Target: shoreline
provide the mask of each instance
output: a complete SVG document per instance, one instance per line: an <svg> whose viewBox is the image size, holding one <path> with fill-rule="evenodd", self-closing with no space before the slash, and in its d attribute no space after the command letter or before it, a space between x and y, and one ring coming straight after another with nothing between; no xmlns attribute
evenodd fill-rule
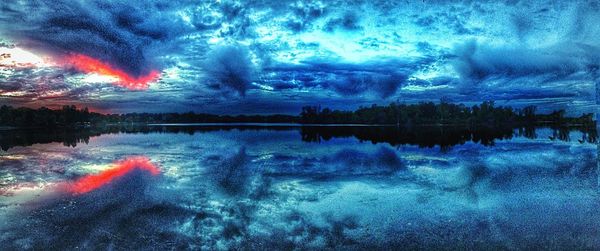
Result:
<svg viewBox="0 0 600 251"><path fill-rule="evenodd" d="M207 127L212 126L235 127L366 127L393 127L404 128L427 127L453 127L476 128L481 128L534 127L582 127L597 128L595 120L593 124L558 124L549 122L529 123L486 124L416 124L408 125L386 124L313 124L291 123L285 123L237 122L215 123L122 123L110 124L94 125L82 127L72 126L40 127L26 127L4 126L0 126L0 131L28 130L43 129L49 129L53 130L58 129L69 131L96 129L100 129L108 127L152 127L156 126L177 127Z"/></svg>

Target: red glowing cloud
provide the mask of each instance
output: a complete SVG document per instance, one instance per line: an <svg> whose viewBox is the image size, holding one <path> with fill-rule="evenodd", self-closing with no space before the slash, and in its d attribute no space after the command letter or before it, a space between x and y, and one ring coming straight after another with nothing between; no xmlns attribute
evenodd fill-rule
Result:
<svg viewBox="0 0 600 251"><path fill-rule="evenodd" d="M135 77L125 72L99 60L82 54L73 54L65 58L68 64L85 73L93 73L118 79L115 85L134 90L140 90L147 89L149 82L156 80L160 76L159 72L154 70L144 76Z"/></svg>
<svg viewBox="0 0 600 251"><path fill-rule="evenodd" d="M75 194L83 194L97 189L108 184L114 180L127 174L136 169L139 169L147 171L152 175L156 175L160 174L159 168L150 162L149 158L140 156L136 157L131 157L121 161L114 163L114 167L96 174L87 175L75 181L67 186L69 191Z"/></svg>

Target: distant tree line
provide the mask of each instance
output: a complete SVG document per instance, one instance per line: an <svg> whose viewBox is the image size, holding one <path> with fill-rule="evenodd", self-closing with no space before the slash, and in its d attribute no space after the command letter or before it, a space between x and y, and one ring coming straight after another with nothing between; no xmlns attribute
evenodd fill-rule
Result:
<svg viewBox="0 0 600 251"><path fill-rule="evenodd" d="M34 109L22 107L16 108L4 105L0 107L0 126L25 127L82 127L113 124L128 124L137 123L141 124L156 123L264 123L298 123L298 116L284 115L240 115L236 116L207 114L202 113L198 114L192 112L182 113L139 113L117 114L104 114L91 112L86 108L78 109L74 106L63 106L62 109L50 109L43 107L38 109Z"/></svg>
<svg viewBox="0 0 600 251"><path fill-rule="evenodd" d="M101 114L93 113L89 112L88 108L78 109L74 106L63 106L62 109L54 110L43 107L38 109L34 109L22 107L18 108L14 108L10 106L4 105L0 107L0 126L31 127L53 127L60 126L75 125L78 123L84 123L101 116Z"/></svg>
<svg viewBox="0 0 600 251"><path fill-rule="evenodd" d="M549 114L536 114L537 106L528 106L521 109L515 109L511 107L495 106L493 101L486 101L480 104L469 107L462 104L451 104L443 101L439 103L425 102L414 104L402 104L392 103L386 106L373 105L369 107L361 107L355 111L348 111L332 110L328 108L323 109L319 106L304 106L300 115L300 122L307 124L393 124L405 126L410 125L442 124L451 125L474 125L547 124L595 125L592 112L578 117L566 117L564 110L555 111Z"/></svg>
<svg viewBox="0 0 600 251"><path fill-rule="evenodd" d="M36 109L22 107L16 108L5 105L0 107L0 126L25 127L84 127L100 125L166 123L292 123L315 124L391 124L404 126L411 125L425 125L429 124L448 125L535 125L539 124L596 126L591 113L585 114L579 117L566 117L564 109L547 114L536 114L536 106L528 106L521 109L515 109L511 107L495 106L493 101L486 101L480 104L469 107L462 104L453 104L441 101L440 103L424 102L417 104L402 104L392 103L386 106L373 105L369 107L361 107L355 111L343 111L326 108L322 109L318 106L304 106L299 116L285 115L239 115L235 116L188 112L184 113L139 113L117 114L103 114L91 112L86 108L79 109L72 105L53 110L44 107Z"/></svg>

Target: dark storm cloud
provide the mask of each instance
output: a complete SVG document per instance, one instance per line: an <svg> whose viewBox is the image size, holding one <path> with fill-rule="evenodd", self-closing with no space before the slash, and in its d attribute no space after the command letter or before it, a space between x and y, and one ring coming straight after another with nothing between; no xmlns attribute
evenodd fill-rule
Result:
<svg viewBox="0 0 600 251"><path fill-rule="evenodd" d="M374 91L380 98L386 98L394 94L400 86L405 83L407 76L395 73L386 74L372 73L358 73L354 74L349 74L338 81L334 81L326 86L333 88L338 93L344 95L359 95L369 90Z"/></svg>
<svg viewBox="0 0 600 251"><path fill-rule="evenodd" d="M207 58L204 63L204 68L207 74L208 79L207 80L212 88L221 90L226 89L232 90L243 96L250 87L255 69L255 67L250 58L248 49L242 46L236 45L229 45L215 47L208 53Z"/></svg>
<svg viewBox="0 0 600 251"><path fill-rule="evenodd" d="M409 75L432 62L432 58L425 57L412 61L397 59L383 59L369 62L357 63L342 63L318 59L310 59L303 61L301 65L292 65L282 64L265 67L263 71L275 73L278 86L282 83L291 83L284 86L291 88L296 87L300 89L319 87L333 91L342 96L359 96L370 93L376 97L385 99L395 94L399 88L406 84Z"/></svg>
<svg viewBox="0 0 600 251"><path fill-rule="evenodd" d="M574 48L558 48L563 50L558 50L551 48L544 50L537 50L518 47L513 48L499 47L494 47L480 44L475 41L469 41L455 48L456 61L454 63L454 67L464 80L470 80L479 81L491 77L498 77L509 78L550 74L556 77L564 77L578 72L584 70L589 63L582 55L583 51L575 51L576 54L567 53Z"/></svg>
<svg viewBox="0 0 600 251"><path fill-rule="evenodd" d="M86 2L38 0L25 3L9 1L2 3L2 7L5 11L0 12L0 21L5 24L3 31L8 37L18 40L26 46L56 54L75 53L81 53L105 61L134 75L141 75L146 73L153 64L154 53L163 53L168 47L168 41L183 30L178 22L179 18L169 13L169 5L163 2L135 6L127 2Z"/></svg>

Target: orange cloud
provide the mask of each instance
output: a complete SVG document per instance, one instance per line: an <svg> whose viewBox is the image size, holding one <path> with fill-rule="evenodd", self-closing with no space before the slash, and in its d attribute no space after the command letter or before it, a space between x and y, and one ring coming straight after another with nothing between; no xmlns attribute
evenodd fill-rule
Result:
<svg viewBox="0 0 600 251"><path fill-rule="evenodd" d="M148 88L150 82L156 81L160 75L159 71L154 70L144 76L134 77L119 69L117 69L97 59L81 54L73 54L65 58L68 64L85 73L95 73L104 76L115 78L119 81L114 83L115 85L133 90L143 90Z"/></svg>

